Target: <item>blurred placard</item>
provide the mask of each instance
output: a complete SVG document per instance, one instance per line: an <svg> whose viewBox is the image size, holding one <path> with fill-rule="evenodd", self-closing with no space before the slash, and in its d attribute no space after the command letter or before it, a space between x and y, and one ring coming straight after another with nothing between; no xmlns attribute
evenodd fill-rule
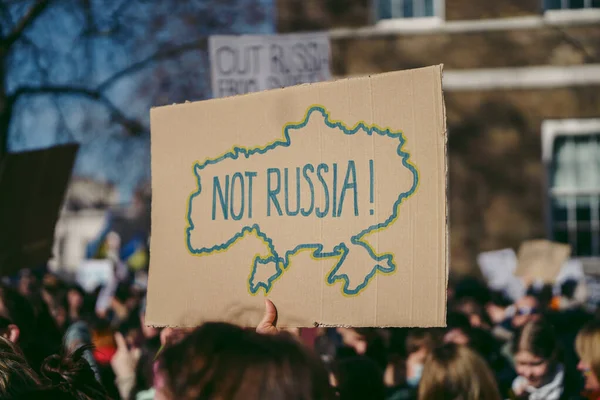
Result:
<svg viewBox="0 0 600 400"><path fill-rule="evenodd" d="M517 265L517 256L513 249L503 249L501 250L485 252L478 255L477 260L481 271L487 281L490 288L494 290L501 291L511 298L515 300L521 297L525 293L525 288L521 280L514 275Z"/></svg>
<svg viewBox="0 0 600 400"><path fill-rule="evenodd" d="M209 40L209 45L213 98L224 97L253 92L327 80L331 79L330 66L330 45L328 33L303 33L302 34L274 35L212 36Z"/></svg>
<svg viewBox="0 0 600 400"><path fill-rule="evenodd" d="M5 275L11 274L22 268L39 266L46 263L51 256L55 226L70 177L78 147L78 144L67 144L40 150L17 153L4 154L0 160L0 274Z"/></svg>
<svg viewBox="0 0 600 400"><path fill-rule="evenodd" d="M115 274L114 273L113 262L107 258L102 260L85 260L78 269L76 275L76 281L85 291L90 292L94 291L97 287L109 285L114 279Z"/></svg>
<svg viewBox="0 0 600 400"><path fill-rule="evenodd" d="M523 243L519 249L518 258L518 265L516 271L516 275L527 280L541 280L548 283L552 283L556 280L561 269L571 254L571 246L567 244L558 243L547 240L531 240Z"/></svg>

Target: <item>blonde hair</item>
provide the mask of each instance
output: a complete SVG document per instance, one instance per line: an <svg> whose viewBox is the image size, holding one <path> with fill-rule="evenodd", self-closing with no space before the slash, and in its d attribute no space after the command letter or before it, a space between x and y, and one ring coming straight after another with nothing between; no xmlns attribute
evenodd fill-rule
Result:
<svg viewBox="0 0 600 400"><path fill-rule="evenodd" d="M40 381L35 373L27 363L23 354L17 346L2 336L0 336L0 398L5 399L14 399L21 398L22 395L40 385Z"/></svg>
<svg viewBox="0 0 600 400"><path fill-rule="evenodd" d="M451 343L449 343L433 350L425 364L421 381L419 385L419 400L501 400L497 385L492 373L484 360L469 348Z"/></svg>
<svg viewBox="0 0 600 400"><path fill-rule="evenodd" d="M597 379L600 379L600 321L595 320L587 324L581 329L576 338L575 346L579 358L589 363L593 372Z"/></svg>

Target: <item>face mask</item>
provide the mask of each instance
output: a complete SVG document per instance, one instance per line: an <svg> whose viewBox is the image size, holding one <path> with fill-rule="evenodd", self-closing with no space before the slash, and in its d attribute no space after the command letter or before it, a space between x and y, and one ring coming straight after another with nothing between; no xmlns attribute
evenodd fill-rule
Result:
<svg viewBox="0 0 600 400"><path fill-rule="evenodd" d="M412 376L407 378L407 385L413 388L417 387L421 379L424 367L423 364L415 364L413 368L413 374Z"/></svg>

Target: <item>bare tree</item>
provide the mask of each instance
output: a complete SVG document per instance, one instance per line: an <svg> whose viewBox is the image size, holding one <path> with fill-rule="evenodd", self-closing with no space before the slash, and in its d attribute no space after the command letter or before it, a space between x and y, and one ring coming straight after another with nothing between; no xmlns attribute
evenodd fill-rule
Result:
<svg viewBox="0 0 600 400"><path fill-rule="evenodd" d="M0 159L7 150L7 138L11 135L11 143L25 142L36 135L43 141L84 140L102 134L133 136L148 135L148 109L154 105L206 98L210 94L206 74L208 66L206 50L207 36L213 33L240 33L265 30L270 24L270 0L192 0L186 1L146 0L0 0Z"/></svg>

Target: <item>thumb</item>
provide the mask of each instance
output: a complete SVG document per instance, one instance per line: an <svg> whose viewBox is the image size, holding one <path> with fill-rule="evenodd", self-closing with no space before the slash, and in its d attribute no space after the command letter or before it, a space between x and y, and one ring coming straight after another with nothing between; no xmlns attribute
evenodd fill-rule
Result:
<svg viewBox="0 0 600 400"><path fill-rule="evenodd" d="M259 324L257 328L257 332L267 334L275 333L278 331L276 327L277 311L275 306L269 299L265 299L265 312L263 318Z"/></svg>

